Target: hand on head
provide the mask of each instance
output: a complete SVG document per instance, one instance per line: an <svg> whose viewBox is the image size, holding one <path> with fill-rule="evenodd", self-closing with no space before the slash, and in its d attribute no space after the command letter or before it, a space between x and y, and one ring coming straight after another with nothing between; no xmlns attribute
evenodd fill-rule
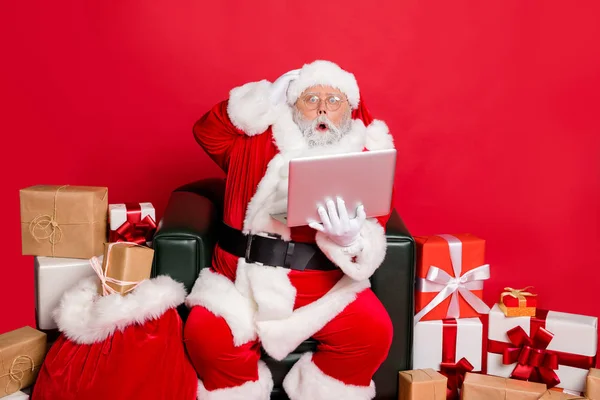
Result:
<svg viewBox="0 0 600 400"><path fill-rule="evenodd" d="M300 69L289 71L282 75L275 81L271 87L270 101L274 104L282 104L286 103L286 98L287 90L289 86L290 82L299 77Z"/></svg>

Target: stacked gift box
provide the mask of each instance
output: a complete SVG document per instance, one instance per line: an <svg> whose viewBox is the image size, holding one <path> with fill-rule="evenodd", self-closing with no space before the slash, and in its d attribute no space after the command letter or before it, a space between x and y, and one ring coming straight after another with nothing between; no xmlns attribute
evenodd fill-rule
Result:
<svg viewBox="0 0 600 400"><path fill-rule="evenodd" d="M35 272L35 304L36 328L25 327L0 335L0 398L15 399L27 399L48 351L53 342L60 333L53 312L59 307L62 296L70 288L84 279L96 279L99 296L114 294L125 295L135 288L141 281L150 278L154 252L151 247L151 240L156 230L155 211L151 203L108 204L108 187L37 185L20 190L20 207L22 242L22 254L33 256Z"/></svg>
<svg viewBox="0 0 600 400"><path fill-rule="evenodd" d="M472 234L416 237L417 258L413 354L413 370L400 372L399 399L552 399L600 399L600 370L595 369L597 346L597 317L544 310L537 307L537 295L527 288L519 289L507 288L499 295L499 301L490 308L482 301L484 281L490 278L490 267L485 262L485 242ZM487 332L483 332L485 318L488 322ZM446 392L440 393L440 385L445 385ZM483 369L484 356L487 363Z"/></svg>
<svg viewBox="0 0 600 400"><path fill-rule="evenodd" d="M485 263L485 241L471 234L439 235L415 238L417 249L417 257L413 353L413 365L415 369L433 369L447 379L447 399L458 399L465 374L470 371L482 372L482 352L483 326L480 316L489 312L489 308L483 301L483 284L490 276L490 266Z"/></svg>

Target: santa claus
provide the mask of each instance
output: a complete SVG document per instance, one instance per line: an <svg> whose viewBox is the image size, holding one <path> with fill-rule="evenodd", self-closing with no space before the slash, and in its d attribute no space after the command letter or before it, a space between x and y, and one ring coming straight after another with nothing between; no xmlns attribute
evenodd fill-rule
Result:
<svg viewBox="0 0 600 400"><path fill-rule="evenodd" d="M199 400L227 399L268 400L273 386L271 374L260 358L260 347L277 360L283 359L305 340L312 337L318 342L317 351L303 355L286 376L283 386L291 400L345 399L350 400L372 399L376 395L372 376L387 356L393 333L390 317L370 288L370 277L383 261L386 249L385 226L389 216L365 218L365 209L347 210L343 199L329 200L318 210L321 220L299 228L290 228L270 216L286 211L289 161L296 157L393 148L393 141L385 122L372 119L362 101L355 76L329 61L316 61L283 75L272 83L266 80L248 83L232 90L228 99L217 104L194 125L193 132L198 143L227 174L222 233L215 250L211 268L202 271L186 301L191 310L184 332L187 349L199 377Z"/></svg>

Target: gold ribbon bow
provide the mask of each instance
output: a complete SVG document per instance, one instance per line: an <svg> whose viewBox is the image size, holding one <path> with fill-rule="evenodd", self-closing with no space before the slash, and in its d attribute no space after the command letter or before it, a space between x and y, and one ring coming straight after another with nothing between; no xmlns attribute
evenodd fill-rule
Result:
<svg viewBox="0 0 600 400"><path fill-rule="evenodd" d="M505 287L500 297L501 303L505 296L510 296L519 300L519 307L526 307L526 297L532 297L538 295L525 291L533 286L529 286L528 285L527 287L520 289L516 289L509 287Z"/></svg>
<svg viewBox="0 0 600 400"><path fill-rule="evenodd" d="M5 393L10 394L22 389L23 380L25 377L25 373L29 371L33 373L36 367L32 358L26 355L22 355L15 358L12 363L9 369L8 374L0 375L0 378L8 376L9 379L5 388ZM11 386L14 382L17 386L14 391L10 391ZM24 368L26 364L31 364L31 368Z"/></svg>
<svg viewBox="0 0 600 400"><path fill-rule="evenodd" d="M54 197L53 211L52 215L44 214L39 215L30 222L29 229L30 233L36 241L45 240L47 239L52 245L52 255L54 255L55 244L60 242L62 239L62 230L57 221L57 197L60 190L68 186L69 185L63 185L56 190Z"/></svg>

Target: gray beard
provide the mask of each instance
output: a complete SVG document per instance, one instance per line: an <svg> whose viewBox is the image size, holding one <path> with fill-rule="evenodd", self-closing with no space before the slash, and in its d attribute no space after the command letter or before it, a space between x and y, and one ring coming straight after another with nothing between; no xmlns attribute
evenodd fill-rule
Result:
<svg viewBox="0 0 600 400"><path fill-rule="evenodd" d="M336 143L351 130L351 114L349 110L343 117L338 127L330 120L326 116L322 115L311 121L304 118L301 112L295 108L293 114L293 119L299 128L310 148L331 145ZM317 131L317 125L324 124L329 128L324 132Z"/></svg>

